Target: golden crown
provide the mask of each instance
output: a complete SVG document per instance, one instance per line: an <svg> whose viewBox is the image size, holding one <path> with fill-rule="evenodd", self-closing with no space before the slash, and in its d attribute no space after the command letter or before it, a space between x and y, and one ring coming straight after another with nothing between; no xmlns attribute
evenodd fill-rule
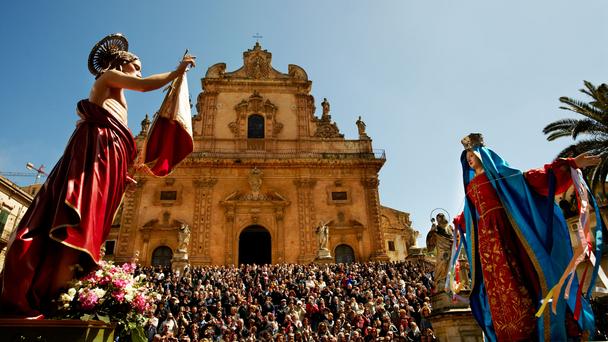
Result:
<svg viewBox="0 0 608 342"><path fill-rule="evenodd" d="M475 148L473 147L481 146L485 146L483 139L483 135L479 133L472 133L462 139L461 142L462 143L465 150Z"/></svg>

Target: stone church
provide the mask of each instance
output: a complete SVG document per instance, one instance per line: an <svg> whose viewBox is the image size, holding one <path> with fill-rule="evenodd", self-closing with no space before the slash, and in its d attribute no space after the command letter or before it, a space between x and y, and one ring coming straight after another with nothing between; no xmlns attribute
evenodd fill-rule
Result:
<svg viewBox="0 0 608 342"><path fill-rule="evenodd" d="M143 265L164 265L174 263L176 255L193 265L236 265L246 263L279 263L340 262L406 259L408 248L415 244L418 233L412 229L408 213L381 206L378 190L378 174L385 161L384 151L375 150L360 118L356 123L359 135L356 139L346 139L330 116L330 104L326 99L321 103L322 111L316 116L315 99L310 95L312 83L304 69L296 65L288 65L287 74L274 69L271 64L271 53L256 45L243 53L243 66L234 71L227 71L224 62L211 66L202 80L202 90L196 100L196 114L192 119L194 138L194 152L167 177L159 178L143 175L135 177L138 183L127 190L106 245L106 257L120 262L130 260L136 256ZM137 140L140 145L147 133L149 121L145 120ZM323 240L321 227L328 228Z"/></svg>

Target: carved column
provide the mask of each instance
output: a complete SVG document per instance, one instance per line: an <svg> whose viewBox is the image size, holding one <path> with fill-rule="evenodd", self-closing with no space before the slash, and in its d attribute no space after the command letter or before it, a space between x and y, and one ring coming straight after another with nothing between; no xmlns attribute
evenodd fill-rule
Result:
<svg viewBox="0 0 608 342"><path fill-rule="evenodd" d="M360 182L364 186L368 216L368 224L369 230L372 240L373 251L371 257L374 260L387 260L389 259L385 249L383 232L382 232L380 224L380 207L378 189L379 181L377 177L373 177L371 178L364 179Z"/></svg>
<svg viewBox="0 0 608 342"><path fill-rule="evenodd" d="M277 242L278 247L276 256L275 263L281 263L285 262L285 234L283 225L284 221L283 222L284 214L284 207L275 207L275 221L277 236Z"/></svg>
<svg viewBox="0 0 608 342"><path fill-rule="evenodd" d="M135 243L139 214L138 216L137 209L139 208L141 197L146 179L140 177L136 179L137 184L128 186L123 197L123 209L118 240L117 256L116 261L128 261L132 257L128 255L129 251L129 247L134 247Z"/></svg>
<svg viewBox="0 0 608 342"><path fill-rule="evenodd" d="M212 206L211 196L213 186L217 183L217 179L213 178L200 178L192 181L195 188L195 195L193 219L192 235L190 247L191 260L198 262L207 264L211 263L210 248L210 238Z"/></svg>
<svg viewBox="0 0 608 342"><path fill-rule="evenodd" d="M312 190L317 180L307 179L297 179L293 181L297 188L298 197L297 201L298 209L299 237L300 237L298 262L303 263L309 262L313 260L316 254L316 243L313 243L314 232L312 230L316 223L313 219L315 211L314 208L314 200L312 194Z"/></svg>
<svg viewBox="0 0 608 342"><path fill-rule="evenodd" d="M234 238L235 224L236 208L234 204L225 206L225 215L226 219L224 231L225 235L225 251L224 249L225 257L225 265L234 265L237 263L234 259L234 244L235 236Z"/></svg>
<svg viewBox="0 0 608 342"><path fill-rule="evenodd" d="M314 115L314 99L311 95L305 94L296 94L297 102L297 109L298 131L298 136L301 138L307 138L311 136L310 131L310 123Z"/></svg>
<svg viewBox="0 0 608 342"><path fill-rule="evenodd" d="M201 135L204 137L212 137L214 128L216 114L217 112L217 98L218 92L213 92L206 91L199 94L196 107L199 114L195 117L195 121L199 121L201 126L200 130L195 128L195 135ZM195 125L198 126L199 124Z"/></svg>

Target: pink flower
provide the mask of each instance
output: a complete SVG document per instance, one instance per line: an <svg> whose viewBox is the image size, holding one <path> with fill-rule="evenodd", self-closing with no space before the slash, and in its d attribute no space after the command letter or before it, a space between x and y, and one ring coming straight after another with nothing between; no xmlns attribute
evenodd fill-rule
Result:
<svg viewBox="0 0 608 342"><path fill-rule="evenodd" d="M122 270L126 272L127 273L133 273L135 271L136 265L133 263L124 263L122 266Z"/></svg>
<svg viewBox="0 0 608 342"><path fill-rule="evenodd" d="M93 309L98 302L99 298L98 297L94 292L89 290L90 289L86 289L79 294L79 300L81 304L81 307L85 310L89 310Z"/></svg>
<svg viewBox="0 0 608 342"><path fill-rule="evenodd" d="M119 303L123 303L125 298L125 293L122 291L114 291L113 290L112 295Z"/></svg>
<svg viewBox="0 0 608 342"><path fill-rule="evenodd" d="M128 282L127 280L119 278L117 278L112 280L112 284L116 287L120 289L124 289L127 286Z"/></svg>
<svg viewBox="0 0 608 342"><path fill-rule="evenodd" d="M140 313L144 313L149 307L149 305L146 299L143 295L139 294L133 299L132 306Z"/></svg>

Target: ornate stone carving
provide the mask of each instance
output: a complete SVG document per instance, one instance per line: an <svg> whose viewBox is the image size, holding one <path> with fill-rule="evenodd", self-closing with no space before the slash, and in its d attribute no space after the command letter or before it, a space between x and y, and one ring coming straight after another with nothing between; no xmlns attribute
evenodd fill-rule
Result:
<svg viewBox="0 0 608 342"><path fill-rule="evenodd" d="M243 99L240 103L235 106L236 116L236 120L228 124L230 131L234 134L235 138L246 137L247 133L247 119L250 114L258 114L263 116L265 120L265 132L264 136L268 138L275 138L283 130L283 124L276 121L276 116L278 109L271 101L267 99L264 102L264 99L255 89L253 93L248 99Z"/></svg>
<svg viewBox="0 0 608 342"><path fill-rule="evenodd" d="M308 79L307 73L306 73L304 69L296 65L292 64L291 64L289 65L288 66L288 74L294 79L307 81Z"/></svg>
<svg viewBox="0 0 608 342"><path fill-rule="evenodd" d="M377 178L369 178L361 181L361 184L365 187L363 188L370 189L377 188L379 185L379 179Z"/></svg>
<svg viewBox="0 0 608 342"><path fill-rule="evenodd" d="M214 178L200 178L202 179L197 179L193 180L193 185L198 188L199 187L211 187L215 185L216 184L218 180Z"/></svg>
<svg viewBox="0 0 608 342"><path fill-rule="evenodd" d="M322 103L323 113L321 118L314 118L317 125L317 128L314 136L320 138L342 138L345 136L340 133L336 123L331 123L331 115L329 114L330 110L330 104L325 97Z"/></svg>
<svg viewBox="0 0 608 342"><path fill-rule="evenodd" d="M216 63L208 69L206 74L205 77L208 78L223 78L225 73L226 68L226 64L224 63Z"/></svg>
<svg viewBox="0 0 608 342"><path fill-rule="evenodd" d="M268 78L269 74L272 69L271 64L271 54L266 50L262 50L260 45L257 41L254 48L244 53L244 66L245 74L250 78L257 79Z"/></svg>

